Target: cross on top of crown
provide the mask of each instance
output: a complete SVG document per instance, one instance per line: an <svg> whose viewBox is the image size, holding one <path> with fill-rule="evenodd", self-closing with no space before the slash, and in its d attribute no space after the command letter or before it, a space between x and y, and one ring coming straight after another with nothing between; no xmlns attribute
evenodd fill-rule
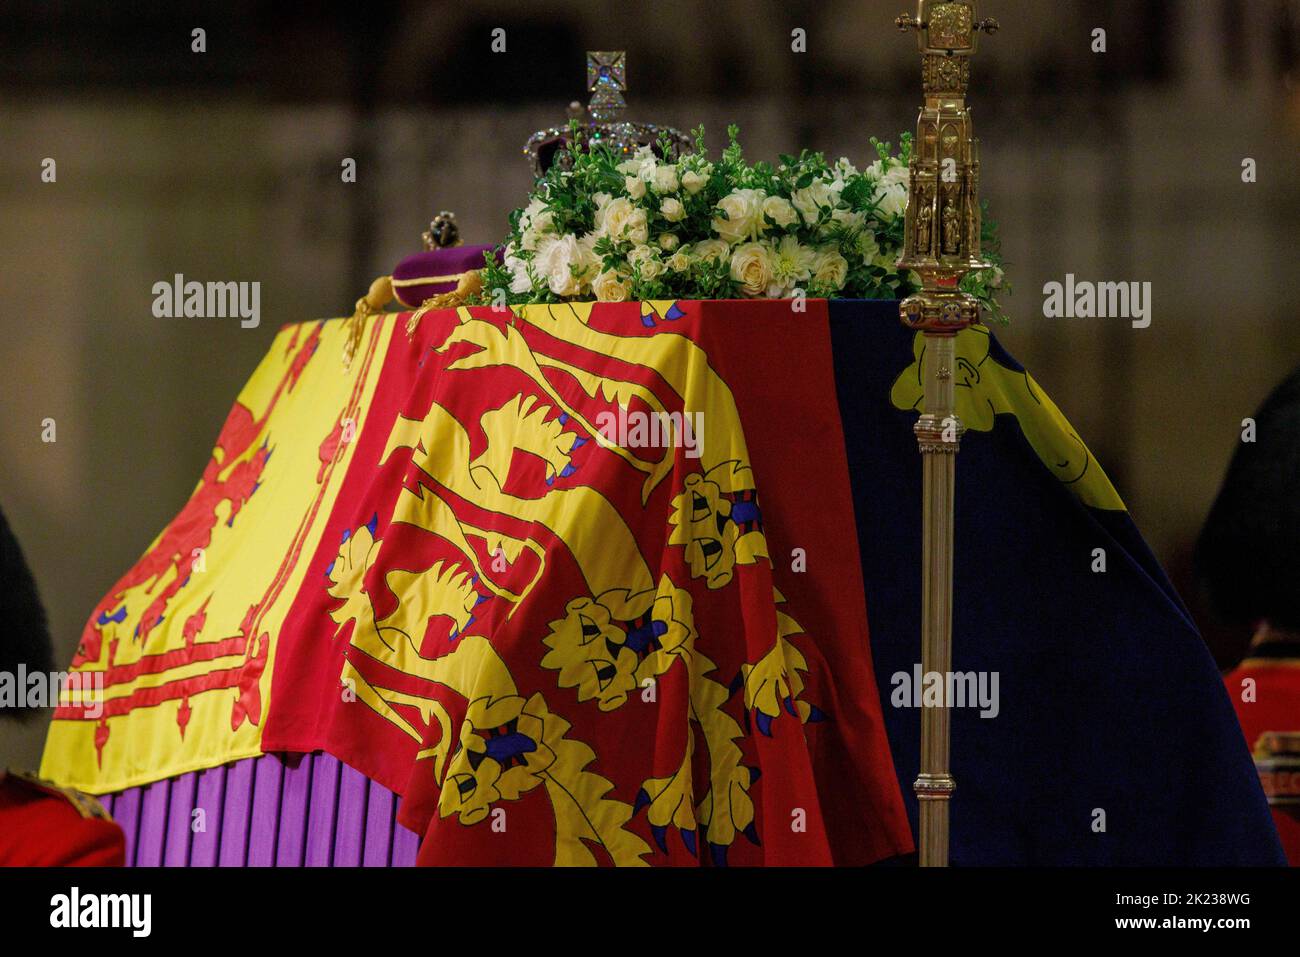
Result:
<svg viewBox="0 0 1300 957"><path fill-rule="evenodd" d="M626 60L625 51L587 51L587 86L592 95L589 107L589 115L598 122L604 122L616 117L627 106L622 92L626 90Z"/></svg>
<svg viewBox="0 0 1300 957"><path fill-rule="evenodd" d="M587 51L587 79L589 91L595 92L599 86L610 86L619 91L626 90L626 62L625 51Z"/></svg>

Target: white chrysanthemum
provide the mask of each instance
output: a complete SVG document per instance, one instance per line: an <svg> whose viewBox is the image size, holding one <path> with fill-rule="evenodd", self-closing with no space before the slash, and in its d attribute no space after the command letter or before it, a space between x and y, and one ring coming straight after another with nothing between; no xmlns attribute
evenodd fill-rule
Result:
<svg viewBox="0 0 1300 957"><path fill-rule="evenodd" d="M771 272L767 288L768 298L778 298L792 293L795 288L810 279L816 255L813 249L801 244L796 237L787 235L772 247L770 256Z"/></svg>

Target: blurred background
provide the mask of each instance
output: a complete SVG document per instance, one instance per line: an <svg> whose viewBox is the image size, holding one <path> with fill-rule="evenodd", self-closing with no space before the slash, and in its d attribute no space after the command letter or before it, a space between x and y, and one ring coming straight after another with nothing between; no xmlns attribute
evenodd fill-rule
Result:
<svg viewBox="0 0 1300 957"><path fill-rule="evenodd" d="M0 295L6 375L0 379L0 503L24 546L48 607L60 661L69 660L87 613L186 501L233 399L283 323L347 314L371 280L420 247L420 232L439 208L455 210L466 242L496 242L532 182L520 147L534 129L562 124L567 103L585 98L585 50L627 49L630 117L689 129L703 121L715 150L734 121L751 160L809 147L867 163L870 135L892 140L913 127L921 96L916 44L892 26L912 0L659 0L652 2L478 0L309 6L247 0L145 4L0 0ZM1300 357L1300 253L1300 0L984 0L980 13L1000 18L1003 30L976 57L971 97L982 142L983 191L1000 226L1014 294L1005 301L1013 324L997 333L1056 401L1106 467L1159 558L1190 600L1190 550L1240 435L1241 422ZM261 327L244 330L236 319L155 319L152 285L179 272L188 279L261 281ZM1124 319L1043 319L1043 283L1077 278L1153 283L1152 325L1136 330ZM0 765L36 766L45 731L40 721L19 729L0 724ZM1203 631L1222 661L1241 638L1201 616ZM1243 159L1257 160L1258 183L1242 183ZM341 162L356 159L357 182L341 182ZM193 28L206 30L206 53L191 52ZM491 53L491 32L506 30L506 52ZM57 182L41 182L44 159L57 161ZM806 30L807 52L791 52L794 29ZM1107 53L1092 52L1095 28L1106 30ZM57 441L42 442L44 419L55 419Z"/></svg>

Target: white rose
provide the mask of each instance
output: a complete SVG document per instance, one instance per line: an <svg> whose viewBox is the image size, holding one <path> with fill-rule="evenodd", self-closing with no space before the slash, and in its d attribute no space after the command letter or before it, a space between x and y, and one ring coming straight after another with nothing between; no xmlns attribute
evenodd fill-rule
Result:
<svg viewBox="0 0 1300 957"><path fill-rule="evenodd" d="M677 190L679 183L676 165L663 165L655 168L652 175L652 186L657 193L669 193Z"/></svg>
<svg viewBox="0 0 1300 957"><path fill-rule="evenodd" d="M596 211L594 215L594 228L597 236L612 235L612 227L621 225L634 207L626 198L620 197L616 199L606 194L598 194Z"/></svg>
<svg viewBox="0 0 1300 957"><path fill-rule="evenodd" d="M730 246L721 240L715 239L706 239L692 246L692 255L697 259L703 261L725 261L730 259L731 253Z"/></svg>
<svg viewBox="0 0 1300 957"><path fill-rule="evenodd" d="M555 239L544 240L542 247L538 249L534 262L535 271L548 285L553 294L564 297L574 297L580 295L598 272L599 262L592 250L590 240L580 240L571 234Z"/></svg>
<svg viewBox="0 0 1300 957"><path fill-rule="evenodd" d="M648 241L649 231L647 215L645 209L636 208L626 221L622 237L634 243L644 243Z"/></svg>
<svg viewBox="0 0 1300 957"><path fill-rule="evenodd" d="M663 200L660 209L661 214L668 222L679 222L685 217L685 210L683 204L676 198L669 197Z"/></svg>
<svg viewBox="0 0 1300 957"><path fill-rule="evenodd" d="M713 229L726 242L733 243L746 239L751 239L763 233L766 227L763 218L763 204L766 197L762 191L753 189L739 189L734 191L720 201L717 208L723 213L722 217L714 218L712 222Z"/></svg>
<svg viewBox="0 0 1300 957"><path fill-rule="evenodd" d="M627 261L630 266L638 267L640 277L645 280L652 280L662 273L663 269L662 263L658 260L656 251L648 245L641 244L634 247L627 255Z"/></svg>
<svg viewBox="0 0 1300 957"><path fill-rule="evenodd" d="M685 273L689 271L691 262L690 253L683 248L679 250L669 257L666 263L667 268L673 272L680 273Z"/></svg>
<svg viewBox="0 0 1300 957"><path fill-rule="evenodd" d="M698 193L707 183L707 176L703 175L699 172L693 170L689 170L681 175L681 185L689 194L694 195Z"/></svg>
<svg viewBox="0 0 1300 957"><path fill-rule="evenodd" d="M674 234L665 232L660 234L658 241L660 248L667 252L673 252L678 246L681 240Z"/></svg>
<svg viewBox="0 0 1300 957"><path fill-rule="evenodd" d="M742 294L748 297L759 297L765 293L772 278L772 271L769 251L763 244L756 242L748 242L736 248L731 259L730 274L733 279L742 284Z"/></svg>
<svg viewBox="0 0 1300 957"><path fill-rule="evenodd" d="M627 300L631 293L631 285L630 280L611 270L607 270L598 274L592 282L592 291L596 299L603 302L622 302Z"/></svg>
<svg viewBox="0 0 1300 957"><path fill-rule="evenodd" d="M787 200L781 197L773 196L765 200L763 206L763 213L779 227L784 229L797 221L798 215L793 205Z"/></svg>
<svg viewBox="0 0 1300 957"><path fill-rule="evenodd" d="M626 258L629 265L635 265L654 258L655 254L654 250L649 246L644 244L640 244L633 247L628 253Z"/></svg>
<svg viewBox="0 0 1300 957"><path fill-rule="evenodd" d="M817 222L822 209L830 209L837 205L840 193L824 180L814 180L809 186L793 191L791 201L802 217L805 223L811 225Z"/></svg>
<svg viewBox="0 0 1300 957"><path fill-rule="evenodd" d="M595 218L595 236L608 236L615 241L627 240L636 243L644 243L648 235L648 224L644 210L636 207L626 198L620 197L611 200L597 211Z"/></svg>
<svg viewBox="0 0 1300 957"><path fill-rule="evenodd" d="M644 181L638 177L629 176L625 180L625 190L632 199L640 199L646 195L646 185Z"/></svg>
<svg viewBox="0 0 1300 957"><path fill-rule="evenodd" d="M812 279L821 285L835 291L842 289L847 279L848 265L847 261L834 246L828 246L817 251L811 266Z"/></svg>

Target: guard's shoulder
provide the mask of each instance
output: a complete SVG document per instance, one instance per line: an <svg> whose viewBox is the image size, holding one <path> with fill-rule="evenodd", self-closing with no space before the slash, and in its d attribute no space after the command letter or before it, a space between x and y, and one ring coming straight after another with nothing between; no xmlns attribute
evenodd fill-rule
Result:
<svg viewBox="0 0 1300 957"><path fill-rule="evenodd" d="M62 800L71 805L82 818L111 821L111 817L99 801L92 796L71 788L63 787L28 772L6 769L0 777L0 781L14 788Z"/></svg>

